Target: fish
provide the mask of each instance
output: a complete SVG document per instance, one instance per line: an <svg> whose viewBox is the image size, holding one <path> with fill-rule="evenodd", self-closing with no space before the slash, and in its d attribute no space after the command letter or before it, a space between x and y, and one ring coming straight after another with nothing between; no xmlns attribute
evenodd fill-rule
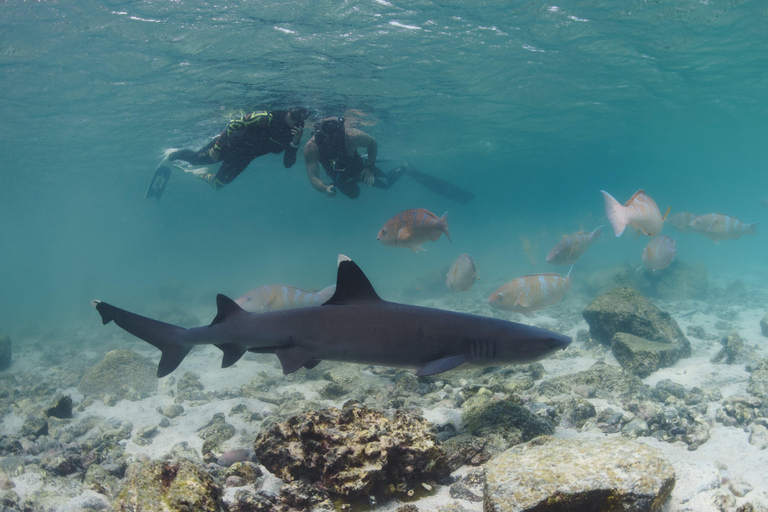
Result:
<svg viewBox="0 0 768 512"><path fill-rule="evenodd" d="M533 312L557 303L571 287L570 272L564 277L554 273L533 274L519 277L508 282L497 289L488 297L487 302L493 308L505 311L521 313L527 317L534 317Z"/></svg>
<svg viewBox="0 0 768 512"><path fill-rule="evenodd" d="M449 289L456 292L469 290L478 278L477 273L476 266L472 258L469 254L464 253L457 258L452 265L449 270L446 277L446 284Z"/></svg>
<svg viewBox="0 0 768 512"><path fill-rule="evenodd" d="M564 236L562 240L552 248L546 258L547 262L554 265L573 265L591 244L595 242L602 232L602 225L594 229L591 233L583 232L574 233Z"/></svg>
<svg viewBox="0 0 768 512"><path fill-rule="evenodd" d="M667 218L665 222L677 230L686 233L691 233L695 231L689 226L692 220L698 216L694 213L688 212L679 212Z"/></svg>
<svg viewBox="0 0 768 512"><path fill-rule="evenodd" d="M349 257L338 255L336 291L322 306L272 311L260 314L246 312L231 299L222 294L217 295L217 315L209 326L186 328L162 322L124 310L100 300L92 301L104 325L114 322L125 331L149 343L161 351L157 372L159 379L176 370L193 346L213 344L223 352L221 366L225 368L234 365L246 351L277 356L286 376L302 368L312 369L323 360L392 367L417 368L416 376L434 375L461 367L480 367L533 363L568 347L572 341L570 337L548 330L495 318L385 301L379 297L363 271Z"/></svg>
<svg viewBox="0 0 768 512"><path fill-rule="evenodd" d="M601 190L604 197L606 214L614 230L616 238L620 236L628 225L632 226L640 233L650 236L654 236L660 233L663 227L663 218L654 200L645 194L644 190L640 189L622 206L615 198L605 191Z"/></svg>
<svg viewBox="0 0 768 512"><path fill-rule="evenodd" d="M721 240L730 239L736 239L745 234L756 235L756 231L757 223L747 224L734 217L717 213L710 213L696 217L690 223L690 228L697 233L701 234L711 239L717 243Z"/></svg>
<svg viewBox="0 0 768 512"><path fill-rule="evenodd" d="M661 234L660 236L652 238L644 249L642 255L642 260L647 268L652 271L662 270L668 267L672 262L676 254L676 241L669 237Z"/></svg>
<svg viewBox="0 0 768 512"><path fill-rule="evenodd" d="M288 285L265 285L254 289L234 301L247 312L262 313L269 311L321 305L335 293L335 284L315 292Z"/></svg>
<svg viewBox="0 0 768 512"><path fill-rule="evenodd" d="M230 450L221 454L217 461L217 464L224 467L229 467L238 462L244 462L249 461L253 458L250 450L246 449L233 449L235 450Z"/></svg>
<svg viewBox="0 0 768 512"><path fill-rule="evenodd" d="M452 243L447 222L447 212L440 217L425 209L410 209L402 212L388 220L378 233L377 239L384 245L396 247L405 247L414 252L423 251L422 244L428 241L437 241L443 232Z"/></svg>

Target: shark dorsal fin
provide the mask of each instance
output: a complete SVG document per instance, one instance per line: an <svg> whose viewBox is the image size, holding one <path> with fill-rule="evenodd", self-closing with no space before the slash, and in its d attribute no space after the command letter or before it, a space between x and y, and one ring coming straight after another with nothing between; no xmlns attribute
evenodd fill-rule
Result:
<svg viewBox="0 0 768 512"><path fill-rule="evenodd" d="M323 304L328 305L339 305L362 301L376 301L381 300L368 279L360 268L350 259L343 255L339 255L338 261L336 289L332 297Z"/></svg>
<svg viewBox="0 0 768 512"><path fill-rule="evenodd" d="M222 294L217 294L217 309L218 311L216 316L210 325L214 325L240 314L246 313L235 301Z"/></svg>

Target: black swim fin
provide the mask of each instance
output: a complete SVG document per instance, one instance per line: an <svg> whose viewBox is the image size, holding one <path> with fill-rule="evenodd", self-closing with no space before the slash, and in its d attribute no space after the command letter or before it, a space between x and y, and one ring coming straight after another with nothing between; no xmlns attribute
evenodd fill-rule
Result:
<svg viewBox="0 0 768 512"><path fill-rule="evenodd" d="M145 199L154 197L158 201L160 200L165 187L170 177L171 173L170 163L165 158L157 168L145 193Z"/></svg>
<svg viewBox="0 0 768 512"><path fill-rule="evenodd" d="M475 194L467 190L452 184L444 180L418 170L409 165L407 174L411 177L418 183L428 189L442 196L464 204L469 204L475 198Z"/></svg>

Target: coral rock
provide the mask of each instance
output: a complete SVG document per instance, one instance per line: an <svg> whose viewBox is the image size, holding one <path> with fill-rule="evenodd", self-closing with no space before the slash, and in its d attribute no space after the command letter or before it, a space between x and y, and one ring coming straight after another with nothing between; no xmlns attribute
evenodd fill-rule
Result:
<svg viewBox="0 0 768 512"><path fill-rule="evenodd" d="M439 442L432 433L428 421L397 411L391 420L382 413L357 404L352 404L341 410L334 408L307 412L275 425L269 430L259 435L254 443L254 451L260 462L279 477L288 482L301 479L316 483L332 494L351 499L362 499L370 496L383 497L395 491L407 492L421 482L443 478L448 474L446 456Z"/></svg>

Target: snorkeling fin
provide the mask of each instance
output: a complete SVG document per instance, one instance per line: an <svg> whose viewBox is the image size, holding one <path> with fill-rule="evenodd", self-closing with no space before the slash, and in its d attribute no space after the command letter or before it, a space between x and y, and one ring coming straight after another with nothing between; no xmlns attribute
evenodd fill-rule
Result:
<svg viewBox="0 0 768 512"><path fill-rule="evenodd" d="M452 184L444 180L418 170L409 165L407 174L413 178L419 184L435 193L447 198L463 204L469 204L475 198L475 194L467 190Z"/></svg>
<svg viewBox="0 0 768 512"><path fill-rule="evenodd" d="M165 157L155 171L153 176L143 198L148 199L153 197L158 201L160 200L165 187L170 177L171 173L170 161Z"/></svg>

